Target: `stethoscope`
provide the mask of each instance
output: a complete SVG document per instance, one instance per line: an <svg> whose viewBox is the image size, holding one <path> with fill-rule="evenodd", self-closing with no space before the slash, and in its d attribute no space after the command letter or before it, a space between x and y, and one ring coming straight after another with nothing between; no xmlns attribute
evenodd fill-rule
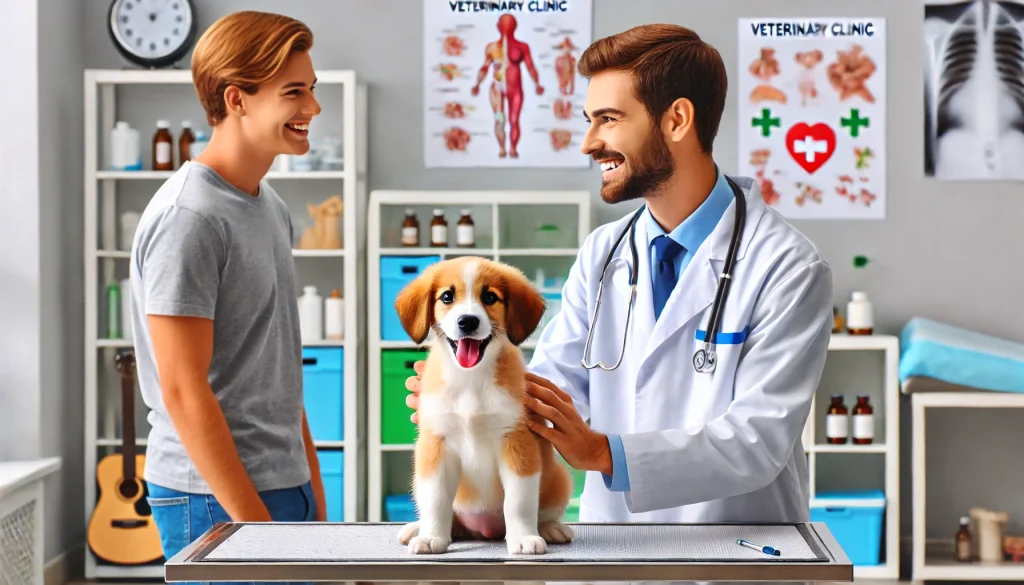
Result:
<svg viewBox="0 0 1024 585"><path fill-rule="evenodd" d="M634 213L626 227L622 230L606 258L600 277L594 309L589 328L583 358L580 362L585 369L601 368L607 372L618 368L623 358L630 323L635 302L638 279L638 255L635 240L635 225L647 205L643 205ZM629 281L631 292L627 312L627 319L623 334L622 343L617 361L611 367L602 361L595 364L588 364L591 344L601 302L605 275L610 265L616 259L616 251L627 232L630 237L630 251L632 262ZM720 325L721 314L728 295L738 247L745 224L745 200L742 192L732 179L725 177L736 199L736 209L734 225L724 269L720 276L707 331L703 341L704 346L696 351L692 358L693 368L699 373L710 373L715 370L717 359L714 340Z"/></svg>

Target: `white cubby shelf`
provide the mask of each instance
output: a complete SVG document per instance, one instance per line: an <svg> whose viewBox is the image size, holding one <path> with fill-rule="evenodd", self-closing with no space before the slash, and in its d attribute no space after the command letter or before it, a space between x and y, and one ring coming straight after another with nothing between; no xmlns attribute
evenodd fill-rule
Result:
<svg viewBox="0 0 1024 585"><path fill-rule="evenodd" d="M121 447L120 388L112 363L116 350L133 348L131 340L107 337L104 285L128 277L129 245L119 241L119 213L126 209L141 212L154 192L174 171L151 171L147 158L157 119L172 120L173 160L179 167L177 141L180 130L173 120L186 118L205 126L205 117L195 94L190 70L93 70L84 72L84 190L85 204L84 279L85 329L84 415L85 521L88 526L97 499L96 466L99 459ZM343 440L316 440L319 451L344 453L343 479L335 480L342 486L345 521L359 520L366 503L361 479L365 469L363 412L365 408L365 349L362 343L365 321L360 283L364 280L365 227L367 158L366 88L351 70L317 70L317 96L323 111L313 123L312 131L340 137L341 170L271 171L265 176L291 209L296 240L307 216L306 197L338 195L343 203L340 249L316 250L294 249L300 293L305 272L331 283L321 294L325 297L336 287L345 299L343 339L306 343L304 348L343 347ZM106 164L111 128L123 118L140 131L144 171L110 170ZM100 562L85 546L85 579L143 579L163 577L163 562L137 566L122 566ZM136 386L137 452L144 453L148 425L143 424L145 407Z"/></svg>
<svg viewBox="0 0 1024 585"><path fill-rule="evenodd" d="M914 581L950 581L973 582L996 581L1024 582L1024 563L1008 561L998 562L957 562L954 552L954 529L948 530L949 536L943 539L928 539L926 523L928 497L926 489L927 468L926 464L927 414L929 410L944 409L1014 409L1024 413L1024 394L1001 392L969 391L911 393L912 425L913 430L911 479L913 508L912 521L912 577ZM977 540L977 530L971 535Z"/></svg>
<svg viewBox="0 0 1024 585"><path fill-rule="evenodd" d="M373 190L369 198L367 270L367 452L368 464L367 487L367 518L372 522L387 520L384 511L385 491L395 494L407 494L411 486L408 465L399 461L390 482L385 469L387 453L404 453L411 457L414 439L385 443L383 417L387 408L395 421L407 420L411 412L404 404L404 382L395 379L386 390L382 370L386 355L405 361L413 355L400 350L423 350L408 338L383 339L382 314L391 306L383 306L381 259L390 257L407 258L433 257L440 260L462 256L479 256L505 262L523 269L529 279L535 277L530 268L540 266L549 277L548 268L564 277L591 229L591 194L587 191L476 190L429 191ZM463 209L471 211L475 226L476 246L467 248L455 246L456 223ZM442 209L449 226L449 247L429 247L430 224L434 209ZM420 224L420 247L401 246L400 231L406 209L415 210ZM553 223L559 226L559 240L539 245L529 237L530 227ZM526 352L532 351L536 344L529 340L519 346ZM384 392L392 393L385 404ZM552 293L553 286L542 292Z"/></svg>
<svg viewBox="0 0 1024 585"><path fill-rule="evenodd" d="M881 540L881 563L876 565L854 565L854 576L859 579L895 580L899 579L899 508L900 504L899 463L899 338L891 335L851 335L844 333L833 333L830 339L826 370L829 360L841 352L881 352L883 357L882 378L875 386L880 386L880 392L874 394L881 402L873 402L876 440L869 444L827 444L823 429L818 428L829 403L829 393L821 386L813 399L811 412L805 427L803 441L809 468L811 506L839 506L854 507L864 504L857 500L828 500L827 504L816 499L820 479L819 468L822 458L837 458L867 455L881 459L884 470L883 485L876 486L884 493L885 505L883 516ZM852 414L854 402L848 400L845 404ZM827 478L841 483L848 478ZM859 394L873 394L865 390ZM844 369L845 376L851 374Z"/></svg>

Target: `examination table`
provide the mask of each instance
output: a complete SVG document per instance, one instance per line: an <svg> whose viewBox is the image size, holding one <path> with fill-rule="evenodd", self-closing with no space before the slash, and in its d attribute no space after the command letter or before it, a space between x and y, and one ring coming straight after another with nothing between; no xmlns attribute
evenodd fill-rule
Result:
<svg viewBox="0 0 1024 585"><path fill-rule="evenodd" d="M570 523L577 536L572 543L549 545L546 555L509 555L504 541L456 540L444 554L413 555L396 539L402 523L220 523L164 564L167 582L288 581L327 582L350 581L837 581L853 581L853 565L822 522L788 524L632 524ZM777 548L781 555L774 556L737 544L738 539Z"/></svg>

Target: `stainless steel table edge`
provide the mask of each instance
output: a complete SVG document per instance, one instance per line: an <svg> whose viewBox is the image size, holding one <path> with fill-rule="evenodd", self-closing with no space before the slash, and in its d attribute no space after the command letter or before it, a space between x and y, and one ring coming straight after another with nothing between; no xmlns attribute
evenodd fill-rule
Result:
<svg viewBox="0 0 1024 585"><path fill-rule="evenodd" d="M202 559L244 525L258 523L219 523L165 563L165 582L203 581L208 582L320 582L359 581L363 582L516 581L575 582L628 581L853 581L853 566L823 522L801 523L807 527L829 560L810 562L663 562L632 563L587 561L583 563L519 560L492 562L413 561L385 562L219 562ZM400 524L384 522L359 524Z"/></svg>

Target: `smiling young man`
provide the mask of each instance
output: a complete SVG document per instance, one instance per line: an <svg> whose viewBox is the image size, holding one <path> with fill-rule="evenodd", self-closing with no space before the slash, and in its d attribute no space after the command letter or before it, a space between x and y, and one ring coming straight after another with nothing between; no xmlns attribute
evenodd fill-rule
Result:
<svg viewBox="0 0 1024 585"><path fill-rule="evenodd" d="M197 95L213 131L208 147L194 160L187 162L158 190L143 213L131 253L132 319L141 392L151 413L145 472L151 507L168 559L219 521L309 521L326 519L319 465L303 409L302 352L298 323L290 214L284 202L263 179L278 154L303 154L309 150L308 124L322 110L313 94L316 79L309 53L313 41L311 31L300 21L274 14L246 11L224 16L205 31L194 49L191 66Z"/></svg>

